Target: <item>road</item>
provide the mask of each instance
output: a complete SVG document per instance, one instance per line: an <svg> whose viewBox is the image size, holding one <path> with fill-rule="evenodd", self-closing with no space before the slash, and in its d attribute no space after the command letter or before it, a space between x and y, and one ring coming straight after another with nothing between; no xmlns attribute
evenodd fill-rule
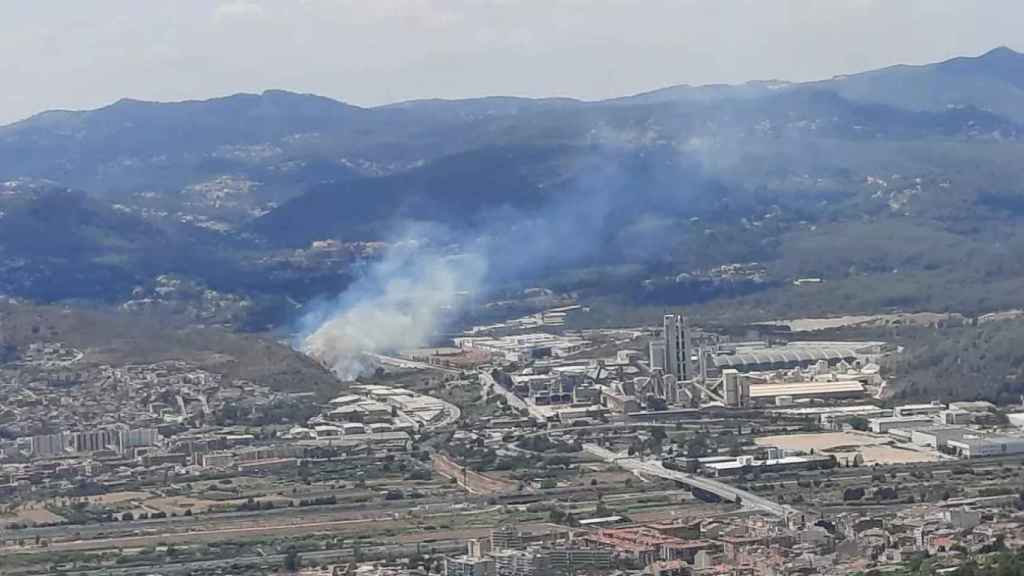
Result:
<svg viewBox="0 0 1024 576"><path fill-rule="evenodd" d="M420 369L433 370L456 375L462 373L458 370L452 369L421 362L414 361L401 358L368 352L363 352L362 354L382 364L401 368L412 369Z"/></svg>
<svg viewBox="0 0 1024 576"><path fill-rule="evenodd" d="M632 472L637 472L676 481L716 495L722 499L739 503L743 506L786 518L792 515L800 515L800 511L790 506L777 503L731 485L712 479L667 469L658 461L647 462L633 457L624 457L619 453L589 443L583 445L584 451Z"/></svg>

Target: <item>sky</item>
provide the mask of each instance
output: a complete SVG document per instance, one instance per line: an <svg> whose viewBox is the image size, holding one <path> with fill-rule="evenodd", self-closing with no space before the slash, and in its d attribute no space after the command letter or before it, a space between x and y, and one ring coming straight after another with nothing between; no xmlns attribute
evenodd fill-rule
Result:
<svg viewBox="0 0 1024 576"><path fill-rule="evenodd" d="M1024 2L1017 0L269 0L0 0L0 125L48 109L93 109L125 97L162 101L205 98L274 88L314 93L365 106L419 98L456 98L492 95L561 96L595 99L626 95L675 84L733 83L757 79L811 80L899 63L926 63L961 55L977 55L1002 44L1023 52Z"/></svg>

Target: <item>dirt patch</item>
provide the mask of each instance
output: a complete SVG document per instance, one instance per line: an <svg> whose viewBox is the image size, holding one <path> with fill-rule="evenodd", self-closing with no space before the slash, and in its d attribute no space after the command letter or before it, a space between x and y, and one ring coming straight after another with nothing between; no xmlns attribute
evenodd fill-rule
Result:
<svg viewBox="0 0 1024 576"><path fill-rule="evenodd" d="M841 464L852 462L857 454L861 456L864 464L900 464L938 461L940 457L933 451L912 446L897 446L891 437L857 432L836 432L831 433L783 435L764 437L755 439L756 444L762 446L774 446L789 450L808 452L812 450L820 454L834 455Z"/></svg>
<svg viewBox="0 0 1024 576"><path fill-rule="evenodd" d="M148 509L165 512L169 514L175 513L181 515L187 510L192 510L194 513L205 512L212 508L221 507L225 506L224 502L187 497L176 497L156 498L144 501L144 506Z"/></svg>
<svg viewBox="0 0 1024 576"><path fill-rule="evenodd" d="M940 460L939 456L936 452L904 448L897 446L866 446L859 450L864 459L865 464L874 464L872 463L887 464L917 463L926 462L935 462Z"/></svg>
<svg viewBox="0 0 1024 576"><path fill-rule="evenodd" d="M133 501L142 501L151 497L151 493L138 491L123 491L89 497L89 501L96 504L107 505L118 504Z"/></svg>
<svg viewBox="0 0 1024 576"><path fill-rule="evenodd" d="M14 514L0 517L0 524L8 525L11 524L47 524L64 522L65 518L59 515L52 513L41 505L35 505L30 508L19 508Z"/></svg>
<svg viewBox="0 0 1024 576"><path fill-rule="evenodd" d="M754 439L756 444L762 446L774 446L789 450L797 450L807 452L814 450L815 452L833 450L857 450L865 446L887 444L892 442L891 438L856 432L834 432L832 433L818 433L769 436Z"/></svg>

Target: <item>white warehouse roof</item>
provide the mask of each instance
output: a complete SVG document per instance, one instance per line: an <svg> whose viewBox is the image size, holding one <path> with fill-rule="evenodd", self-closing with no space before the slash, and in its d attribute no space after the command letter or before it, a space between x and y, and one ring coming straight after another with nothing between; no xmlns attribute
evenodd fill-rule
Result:
<svg viewBox="0 0 1024 576"><path fill-rule="evenodd" d="M751 399L768 398L779 396L808 396L845 393L864 393L864 387L862 383L854 381L841 381L839 382L812 382L756 384L750 386L750 395Z"/></svg>

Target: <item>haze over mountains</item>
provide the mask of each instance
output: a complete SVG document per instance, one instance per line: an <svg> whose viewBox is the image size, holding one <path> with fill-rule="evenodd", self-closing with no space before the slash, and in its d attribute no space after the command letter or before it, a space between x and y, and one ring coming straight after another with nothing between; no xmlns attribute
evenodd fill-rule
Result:
<svg viewBox="0 0 1024 576"><path fill-rule="evenodd" d="M168 104L123 100L91 112L46 112L0 130L0 292L46 301L82 297L121 302L162 274L174 274L226 293L258 298L303 300L338 291L351 281L350 260L319 262L307 250L315 240L389 241L412 223L438 225L455 244L484 239L488 250L515 264L492 266L506 280L547 279L562 287L621 293L644 301L686 303L696 299L693 283L677 281L727 263L765 262L769 281L713 295L782 290L797 276L824 276L830 285L814 296L850 309L900 307L985 309L1004 306L1024 277L1019 226L1024 203L1021 128L1024 117L1024 56L1004 47L982 54L924 66L898 66L811 83L756 82L735 86L679 86L602 102L498 97L455 101L423 100L373 108L354 107L328 98L278 91ZM995 288L982 299L968 292L979 281ZM596 283L570 271L604 270ZM860 292L865 281L880 286L869 298Z"/></svg>

